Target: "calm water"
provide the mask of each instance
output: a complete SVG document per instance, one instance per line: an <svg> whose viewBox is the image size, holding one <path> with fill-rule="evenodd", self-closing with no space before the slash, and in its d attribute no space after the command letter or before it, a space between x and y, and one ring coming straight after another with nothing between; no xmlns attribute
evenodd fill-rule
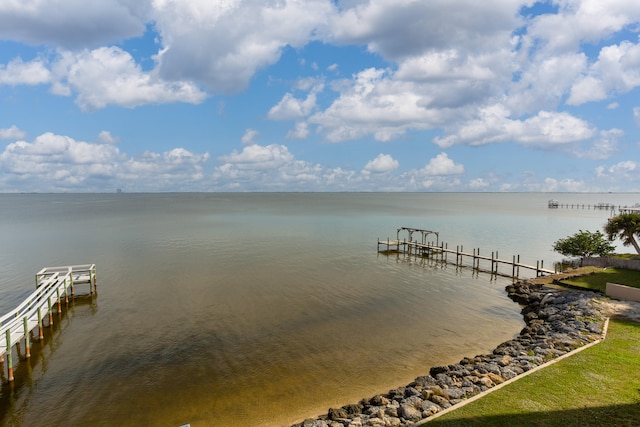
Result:
<svg viewBox="0 0 640 427"><path fill-rule="evenodd" d="M548 268L561 257L551 251L552 242L581 230L600 230L609 215L608 211L547 209L547 199L589 204L604 202L630 205L640 201L638 194L321 194L110 194L88 195L0 195L0 313L5 313L33 290L35 272L46 266L97 263L98 297L80 296L46 333L45 342L33 344L32 359L18 362L15 384L7 385L5 366L0 399L0 426L119 425L178 426L281 426L404 384L438 364L449 363L489 350L518 333L522 326L519 308L504 295L505 279L377 253L376 238L395 237L395 227L407 226L438 231L449 247L481 248L484 254L496 250L503 259L519 253L522 261L533 264L542 258Z"/></svg>

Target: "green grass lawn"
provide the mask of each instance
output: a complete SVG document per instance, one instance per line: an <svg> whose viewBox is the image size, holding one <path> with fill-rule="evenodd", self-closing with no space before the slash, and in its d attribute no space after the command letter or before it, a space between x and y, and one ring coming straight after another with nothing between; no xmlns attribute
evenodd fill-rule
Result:
<svg viewBox="0 0 640 427"><path fill-rule="evenodd" d="M536 372L432 421L426 424L433 427L474 426L640 426L640 323L612 319L606 340L592 347Z"/></svg>
<svg viewBox="0 0 640 427"><path fill-rule="evenodd" d="M569 279L562 279L561 283L584 288L598 290L604 293L605 291L607 282L620 284L633 287L640 288L640 271L612 268L600 269L596 272Z"/></svg>

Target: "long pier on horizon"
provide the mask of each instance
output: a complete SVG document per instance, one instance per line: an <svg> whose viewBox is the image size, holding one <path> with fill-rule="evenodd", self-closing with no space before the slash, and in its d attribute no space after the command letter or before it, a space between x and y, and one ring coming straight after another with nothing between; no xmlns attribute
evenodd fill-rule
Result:
<svg viewBox="0 0 640 427"><path fill-rule="evenodd" d="M450 249L447 244L439 241L439 233L435 231L404 227L397 229L396 239L377 240L378 252L399 253L433 259L458 266L468 266L475 270L508 277L519 278L520 274L520 268L535 271L536 277L557 273L556 270L544 269L544 261L536 261L536 265L521 263L519 255L514 255L511 260L500 259L497 251L491 252L491 256L481 255L479 248L474 248L472 253L465 252L460 244L454 249ZM511 272L499 271L499 264L511 266ZM448 254L455 255L455 262L449 262ZM409 238L400 239L400 233L407 233ZM463 259L471 259L471 265L465 264ZM481 261L490 266L481 268ZM420 234L420 240L414 238L414 234ZM428 241L429 237L435 237L435 241Z"/></svg>
<svg viewBox="0 0 640 427"><path fill-rule="evenodd" d="M13 347L18 347L18 356L21 343L24 339L25 352L24 357L30 358L32 331L38 327L38 340L42 341L44 337L43 327L51 327L54 321L53 314L62 312L62 300L68 305L69 299L75 296L75 285L82 284L88 284L90 294L96 293L96 268L95 264L80 265L42 268L35 276L36 289L18 306L0 318L0 364L6 364L8 382L14 381L13 368Z"/></svg>
<svg viewBox="0 0 640 427"><path fill-rule="evenodd" d="M562 203L557 200L553 199L548 201L548 208L554 209L563 208L569 209L596 210L603 210L613 212L617 210L621 213L640 213L640 203L632 206L622 205L618 205L610 203L597 203L593 204L577 203Z"/></svg>

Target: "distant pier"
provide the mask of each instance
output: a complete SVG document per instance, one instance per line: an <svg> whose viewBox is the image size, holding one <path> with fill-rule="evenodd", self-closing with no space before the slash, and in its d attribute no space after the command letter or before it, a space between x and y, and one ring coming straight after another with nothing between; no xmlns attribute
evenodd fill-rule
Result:
<svg viewBox="0 0 640 427"><path fill-rule="evenodd" d="M24 340L24 358L30 358L32 337L32 331L38 327L38 340L42 341L44 337L43 328L52 326L54 321L54 312L61 313L63 300L68 305L69 297L73 298L75 291L75 286L81 284L88 284L91 295L96 292L96 269L95 264L43 268L35 276L36 289L18 306L0 318L0 364L4 363L7 367L7 377L9 382L14 381L13 368L13 347L17 347L19 356L21 344Z"/></svg>
<svg viewBox="0 0 640 427"><path fill-rule="evenodd" d="M472 253L464 252L463 247L457 245L455 249L450 249L447 244L439 241L439 233L435 231L402 227L397 229L396 239L378 240L377 246L378 252L393 253L400 253L412 256L432 259L445 263L454 264L459 267L467 266L477 271L514 278L519 278L521 269L535 271L536 277L557 273L556 270L545 269L543 261L536 261L536 265L521 263L519 255L514 255L511 260L500 259L497 251L491 252L491 256L481 255L479 248L474 248ZM435 241L427 242L430 236L435 237ZM500 264L508 268L499 271ZM401 234L404 235L408 234L406 238L401 239ZM455 254L455 260L450 260ZM421 236L419 241L416 237Z"/></svg>
<svg viewBox="0 0 640 427"><path fill-rule="evenodd" d="M585 204L583 203L562 203L554 199L548 201L548 208L552 209L563 208L570 209L597 210L601 210L612 211L619 210L621 214L629 211L640 212L640 206L625 206L608 203Z"/></svg>

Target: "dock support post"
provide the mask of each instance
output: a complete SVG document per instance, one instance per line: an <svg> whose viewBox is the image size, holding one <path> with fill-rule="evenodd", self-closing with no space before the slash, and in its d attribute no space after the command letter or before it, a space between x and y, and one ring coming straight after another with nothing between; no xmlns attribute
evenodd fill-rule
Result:
<svg viewBox="0 0 640 427"><path fill-rule="evenodd" d="M493 274L493 271L495 262L493 254L493 251L491 251L491 274Z"/></svg>
<svg viewBox="0 0 640 427"><path fill-rule="evenodd" d="M25 338L25 356L27 359L30 358L30 346L31 348L30 339L30 334L28 328L28 321L26 315L23 319L24 332Z"/></svg>
<svg viewBox="0 0 640 427"><path fill-rule="evenodd" d="M514 254L512 257L512 278L514 278L516 277L515 273L516 265L516 259Z"/></svg>
<svg viewBox="0 0 640 427"><path fill-rule="evenodd" d="M39 339L41 342L44 338L43 331L43 322L42 318L41 309L39 306L37 311L38 317Z"/></svg>
<svg viewBox="0 0 640 427"><path fill-rule="evenodd" d="M8 381L11 382L14 380L13 371L12 350L11 339L11 334L10 330L6 330L6 347L7 349L6 358L8 369Z"/></svg>
<svg viewBox="0 0 640 427"><path fill-rule="evenodd" d="M517 268L517 277L519 277L520 265L520 256L518 253L517 258L518 265Z"/></svg>
<svg viewBox="0 0 640 427"><path fill-rule="evenodd" d="M61 297L59 288L60 287L56 288L56 304L58 308L58 314L62 313L61 304Z"/></svg>
<svg viewBox="0 0 640 427"><path fill-rule="evenodd" d="M49 326L52 326L53 324L53 310L51 301L51 297L49 297L47 301L48 301L48 305L49 321Z"/></svg>
<svg viewBox="0 0 640 427"><path fill-rule="evenodd" d="M68 307L69 299L69 295L67 283L67 279L65 277L64 284L65 285L64 287L65 303Z"/></svg>
<svg viewBox="0 0 640 427"><path fill-rule="evenodd" d="M476 259L476 250L477 249L473 248L473 252L472 265L472 269L475 269Z"/></svg>

